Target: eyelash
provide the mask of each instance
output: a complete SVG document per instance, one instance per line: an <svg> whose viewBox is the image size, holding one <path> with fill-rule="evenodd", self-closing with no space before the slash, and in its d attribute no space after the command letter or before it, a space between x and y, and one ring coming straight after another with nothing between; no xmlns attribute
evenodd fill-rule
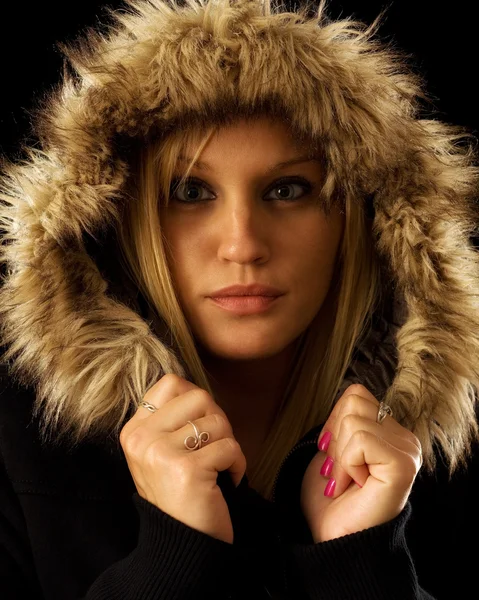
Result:
<svg viewBox="0 0 479 600"><path fill-rule="evenodd" d="M298 198L289 199L275 198L271 200L277 200L281 202L297 202L313 190L314 186L304 178L291 176L278 179L268 189L266 193L268 193L277 188L286 185L290 185L297 184L304 188L305 192ZM181 178L177 177L172 179L170 190L170 199L181 204L197 204L207 202L212 200L212 198L195 200L181 200L173 196L178 188L179 190L179 183ZM194 177L190 177L185 180L183 188L187 188L190 185L196 185L205 189L209 189L202 180Z"/></svg>

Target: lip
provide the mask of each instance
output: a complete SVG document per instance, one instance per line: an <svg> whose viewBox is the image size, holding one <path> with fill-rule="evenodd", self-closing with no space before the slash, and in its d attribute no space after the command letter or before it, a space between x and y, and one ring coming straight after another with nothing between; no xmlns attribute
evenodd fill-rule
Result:
<svg viewBox="0 0 479 600"><path fill-rule="evenodd" d="M252 296L275 297L281 296L285 293L274 287L257 283L247 285L235 285L223 288L212 293L208 297L215 298L237 296Z"/></svg>
<svg viewBox="0 0 479 600"><path fill-rule="evenodd" d="M240 315L258 314L266 311L271 308L271 306L279 300L280 296L257 296L227 296L211 298L216 305L227 311Z"/></svg>

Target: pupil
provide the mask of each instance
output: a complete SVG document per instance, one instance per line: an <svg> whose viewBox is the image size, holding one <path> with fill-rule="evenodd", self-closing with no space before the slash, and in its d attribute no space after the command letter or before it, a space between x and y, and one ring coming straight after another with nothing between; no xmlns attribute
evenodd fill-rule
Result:
<svg viewBox="0 0 479 600"><path fill-rule="evenodd" d="M289 193L288 193L289 191L287 186L282 186L278 188L280 196L283 197L288 197ZM286 193L283 194L281 191L282 190L284 190Z"/></svg>
<svg viewBox="0 0 479 600"><path fill-rule="evenodd" d="M197 199L198 195L198 190L194 186L190 186L189 185L187 194L189 198L193 199ZM190 194L192 188L193 190L193 195ZM195 194L196 192L196 196Z"/></svg>

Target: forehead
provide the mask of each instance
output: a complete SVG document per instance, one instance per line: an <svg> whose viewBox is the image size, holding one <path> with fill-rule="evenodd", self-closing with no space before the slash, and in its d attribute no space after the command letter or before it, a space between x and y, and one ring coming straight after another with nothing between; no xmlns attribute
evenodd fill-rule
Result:
<svg viewBox="0 0 479 600"><path fill-rule="evenodd" d="M206 172L211 170L211 163L224 159L232 159L254 155L254 160L262 160L266 163L270 163L271 171L307 161L319 160L319 155L310 140L301 139L293 134L287 124L266 118L253 120L240 120L230 125L215 128L208 131L200 131L194 130L186 132L181 143L177 146L176 161L179 166L191 165ZM268 150L262 155L263 149Z"/></svg>
<svg viewBox="0 0 479 600"><path fill-rule="evenodd" d="M216 140L233 137L266 140L281 138L289 145L299 150L305 150L313 146L312 139L305 134L298 131L288 122L284 119L273 118L267 115L248 117L239 117L230 122L198 128L191 127L180 132L181 140L180 145L182 152L189 152L197 148L199 144L207 138Z"/></svg>

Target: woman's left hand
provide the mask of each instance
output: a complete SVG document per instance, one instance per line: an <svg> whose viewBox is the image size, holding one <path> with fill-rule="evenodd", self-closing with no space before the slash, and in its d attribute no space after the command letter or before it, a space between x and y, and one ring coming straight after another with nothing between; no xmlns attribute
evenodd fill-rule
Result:
<svg viewBox="0 0 479 600"><path fill-rule="evenodd" d="M377 423L379 401L361 384L350 385L334 407L319 436L319 443L323 442L323 447L312 460L304 475L301 492L301 508L312 533L315 543L332 539L387 522L397 516L405 506L415 478L422 464L421 445L416 436L388 415L381 423ZM331 496L324 495L328 487ZM328 443L328 431L331 435Z"/></svg>

